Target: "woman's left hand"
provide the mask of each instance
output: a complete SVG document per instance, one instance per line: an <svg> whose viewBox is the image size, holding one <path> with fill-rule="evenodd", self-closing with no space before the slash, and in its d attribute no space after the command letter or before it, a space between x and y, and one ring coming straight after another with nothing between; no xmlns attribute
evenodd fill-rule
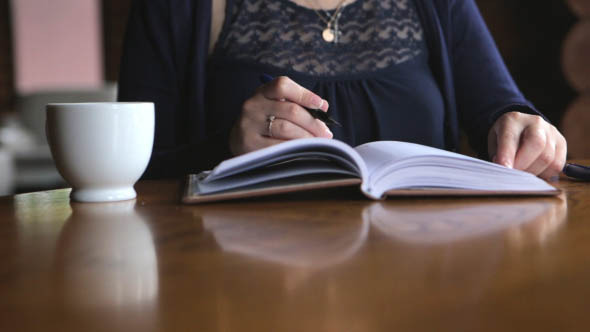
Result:
<svg viewBox="0 0 590 332"><path fill-rule="evenodd" d="M488 152L493 162L509 167L529 172L545 179L552 179L560 174L566 162L567 144L562 134L552 125L539 116L516 112L508 112L500 117L490 129L488 137Z"/></svg>

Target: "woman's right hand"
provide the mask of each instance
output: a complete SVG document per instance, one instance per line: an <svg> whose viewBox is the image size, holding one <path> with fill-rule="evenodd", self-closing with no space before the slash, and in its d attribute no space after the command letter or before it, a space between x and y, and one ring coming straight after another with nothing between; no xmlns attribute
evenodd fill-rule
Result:
<svg viewBox="0 0 590 332"><path fill-rule="evenodd" d="M288 78L283 76L261 86L252 97L244 102L241 114L231 130L230 137L230 149L233 155L239 155L286 141L292 139L314 137L332 138L333 135L325 123L312 117L303 107L327 111L329 106L327 101Z"/></svg>

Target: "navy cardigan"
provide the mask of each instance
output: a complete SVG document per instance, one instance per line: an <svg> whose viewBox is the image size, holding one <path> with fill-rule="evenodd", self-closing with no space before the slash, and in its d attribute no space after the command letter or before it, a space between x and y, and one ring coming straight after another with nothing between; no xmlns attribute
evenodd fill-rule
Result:
<svg viewBox="0 0 590 332"><path fill-rule="evenodd" d="M216 110L207 109L205 100L206 67L208 55L211 18L211 0L134 0L127 28L119 82L119 101L153 101L156 106L156 126L154 148L150 162L144 177L153 178L174 177L211 168L224 159L230 157L227 129L211 128L207 114ZM459 126L466 132L473 147L483 156L487 156L487 133L497 118L503 113L514 110L539 115L530 102L523 97L506 68L491 36L473 0L415 0L422 21L429 50L431 68L443 95L445 104L445 143L448 150L455 151L459 143Z"/></svg>

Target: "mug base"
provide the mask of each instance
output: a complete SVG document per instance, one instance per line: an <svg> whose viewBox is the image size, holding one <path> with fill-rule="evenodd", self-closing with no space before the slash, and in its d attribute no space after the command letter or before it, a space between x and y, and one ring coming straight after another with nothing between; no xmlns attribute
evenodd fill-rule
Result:
<svg viewBox="0 0 590 332"><path fill-rule="evenodd" d="M85 189L72 189L70 196L71 200L79 202L110 202L128 200L136 198L136 192L133 187L118 187L116 188Z"/></svg>

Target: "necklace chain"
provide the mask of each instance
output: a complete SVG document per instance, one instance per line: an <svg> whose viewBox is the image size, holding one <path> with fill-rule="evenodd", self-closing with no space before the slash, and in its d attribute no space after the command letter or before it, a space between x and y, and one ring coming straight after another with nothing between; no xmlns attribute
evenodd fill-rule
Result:
<svg viewBox="0 0 590 332"><path fill-rule="evenodd" d="M317 9L313 8L311 8L316 14L319 18L327 24L331 24L335 18L335 16L341 11L343 4L347 1L345 0L341 0L337 5L334 10L335 10L334 14L332 15L326 10L322 8L320 8L325 15L329 20L326 20L326 19ZM312 4L313 5L309 0L308 3Z"/></svg>
<svg viewBox="0 0 590 332"><path fill-rule="evenodd" d="M347 0L340 0L334 12L331 16L326 10L321 9L326 15L329 19L328 21L316 8L312 8L318 17L326 24L326 28L322 31L322 35L323 39L327 42L331 42L338 43L339 36L340 34L338 21L340 17L342 11ZM313 6L314 5L311 0L307 0L308 3ZM318 3L318 7L322 8L321 7Z"/></svg>

